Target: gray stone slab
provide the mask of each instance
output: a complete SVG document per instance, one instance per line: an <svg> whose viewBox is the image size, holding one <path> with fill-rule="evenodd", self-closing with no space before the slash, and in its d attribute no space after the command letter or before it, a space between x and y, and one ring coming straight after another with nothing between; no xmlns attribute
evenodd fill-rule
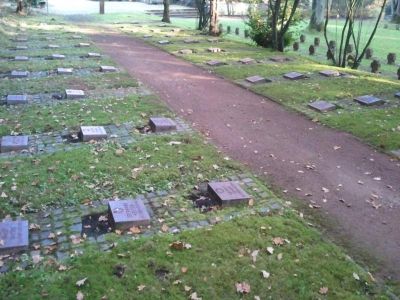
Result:
<svg viewBox="0 0 400 300"><path fill-rule="evenodd" d="M24 78L28 77L29 73L28 71L17 71L15 70L11 72L11 78Z"/></svg>
<svg viewBox="0 0 400 300"><path fill-rule="evenodd" d="M73 73L73 68L57 68L57 73L60 75L72 75Z"/></svg>
<svg viewBox="0 0 400 300"><path fill-rule="evenodd" d="M46 37L46 38L44 39L48 41L55 40L55 37Z"/></svg>
<svg viewBox="0 0 400 300"><path fill-rule="evenodd" d="M363 95L365 96L361 96L354 98L355 101L362 105L368 106L379 105L383 104L384 102L382 99L375 97L371 95Z"/></svg>
<svg viewBox="0 0 400 300"><path fill-rule="evenodd" d="M247 81L253 84L260 84L264 83L271 82L271 80L265 78L257 75L253 76L251 76L246 78L246 82Z"/></svg>
<svg viewBox="0 0 400 300"><path fill-rule="evenodd" d="M146 38L145 39L153 37L153 35L147 34L142 36L144 37L142 38Z"/></svg>
<svg viewBox="0 0 400 300"><path fill-rule="evenodd" d="M319 74L324 76L327 77L339 77L341 75L339 71L335 70L323 70L319 72Z"/></svg>
<svg viewBox="0 0 400 300"><path fill-rule="evenodd" d="M123 230L129 229L134 226L145 226L150 225L151 218L142 200L138 199L135 200L127 199L126 200L114 201L110 201L108 204L109 214L109 218L111 221L114 229Z"/></svg>
<svg viewBox="0 0 400 300"><path fill-rule="evenodd" d="M391 153L395 156L400 159L400 149L398 150L393 150Z"/></svg>
<svg viewBox="0 0 400 300"><path fill-rule="evenodd" d="M170 41L168 40L161 40L157 42L159 43L157 44L163 45L170 44Z"/></svg>
<svg viewBox="0 0 400 300"><path fill-rule="evenodd" d="M15 56L14 59L14 61L28 61L29 59L29 57L25 56Z"/></svg>
<svg viewBox="0 0 400 300"><path fill-rule="evenodd" d="M100 68L100 72L115 72L118 70L113 66L101 66Z"/></svg>
<svg viewBox="0 0 400 300"><path fill-rule="evenodd" d="M200 41L199 40L191 39L186 39L185 38L184 43L189 44L199 43Z"/></svg>
<svg viewBox="0 0 400 300"><path fill-rule="evenodd" d="M290 58L283 56L272 56L274 57L270 57L269 60L276 62L286 62L291 60Z"/></svg>
<svg viewBox="0 0 400 300"><path fill-rule="evenodd" d="M87 142L93 140L97 140L106 139L107 137L107 133L104 127L102 126L81 126L80 128L79 137L80 137L82 141Z"/></svg>
<svg viewBox="0 0 400 300"><path fill-rule="evenodd" d="M50 44L46 46L46 48L51 49L56 49L60 48L60 46L55 44Z"/></svg>
<svg viewBox="0 0 400 300"><path fill-rule="evenodd" d="M24 220L12 221L6 220L0 223L0 255L11 254L26 250L28 250L29 246L29 225L28 221Z"/></svg>
<svg viewBox="0 0 400 300"><path fill-rule="evenodd" d="M65 59L65 55L57 54L52 54L50 57L51 59L56 60L61 60Z"/></svg>
<svg viewBox="0 0 400 300"><path fill-rule="evenodd" d="M87 55L88 58L100 58L101 56L101 54L97 53L89 52Z"/></svg>
<svg viewBox="0 0 400 300"><path fill-rule="evenodd" d="M75 46L77 47L90 47L91 44L89 43L80 43Z"/></svg>
<svg viewBox="0 0 400 300"><path fill-rule="evenodd" d="M237 182L233 181L226 182L212 182L208 184L208 192L213 199L223 205L228 205L235 204L243 202L247 202L251 197L245 192Z"/></svg>
<svg viewBox="0 0 400 300"><path fill-rule="evenodd" d="M307 77L303 74L298 72L290 72L285 74L284 73L283 77L290 80L297 80L306 78Z"/></svg>
<svg viewBox="0 0 400 300"><path fill-rule="evenodd" d="M395 97L400 98L400 92L397 92L395 95Z"/></svg>
<svg viewBox="0 0 400 300"><path fill-rule="evenodd" d="M82 39L82 36L78 35L74 35L70 38L75 39Z"/></svg>
<svg viewBox="0 0 400 300"><path fill-rule="evenodd" d="M206 40L209 42L214 43L220 42L219 41L219 39L217 38L210 38Z"/></svg>
<svg viewBox="0 0 400 300"><path fill-rule="evenodd" d="M211 47L207 49L207 51L213 53L217 53L223 51L219 48L215 47Z"/></svg>
<svg viewBox="0 0 400 300"><path fill-rule="evenodd" d="M7 103L7 105L13 105L24 104L28 103L28 100L27 95L8 95L6 99Z"/></svg>
<svg viewBox="0 0 400 300"><path fill-rule="evenodd" d="M225 63L217 60L213 60L206 62L207 65L212 66L218 66L225 65Z"/></svg>
<svg viewBox="0 0 400 300"><path fill-rule="evenodd" d="M309 106L309 107L317 111L321 112L325 112L329 111L334 110L336 109L336 105L333 104L326 101L320 100L318 101L313 102L307 105Z"/></svg>
<svg viewBox="0 0 400 300"><path fill-rule="evenodd" d="M15 48L15 50L26 50L29 48L27 46L23 45L17 45Z"/></svg>
<svg viewBox="0 0 400 300"><path fill-rule="evenodd" d="M19 37L18 37L13 40L16 42L26 42L29 40L27 38Z"/></svg>
<svg viewBox="0 0 400 300"><path fill-rule="evenodd" d="M85 95L84 91L80 90L68 89L66 90L65 91L65 95L67 99L77 99L85 97Z"/></svg>
<svg viewBox="0 0 400 300"><path fill-rule="evenodd" d="M182 49L178 51L180 54L186 54L184 55L188 54L192 54L194 52L190 49Z"/></svg>
<svg viewBox="0 0 400 300"><path fill-rule="evenodd" d="M28 136L3 136L1 139L1 153L16 151L26 150L30 147L29 146L28 142L29 138Z"/></svg>
<svg viewBox="0 0 400 300"><path fill-rule="evenodd" d="M151 117L149 121L149 124L152 131L157 133L158 132L163 132L175 130L177 129L176 123L171 119L170 118L158 117Z"/></svg>
<svg viewBox="0 0 400 300"><path fill-rule="evenodd" d="M255 63L255 60L251 58L242 58L244 59L240 59L239 62L243 64L250 64Z"/></svg>

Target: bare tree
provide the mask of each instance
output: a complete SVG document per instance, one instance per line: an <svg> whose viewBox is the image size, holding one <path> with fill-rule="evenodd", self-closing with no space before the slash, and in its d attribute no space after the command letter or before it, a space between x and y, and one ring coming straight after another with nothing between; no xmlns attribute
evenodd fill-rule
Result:
<svg viewBox="0 0 400 300"><path fill-rule="evenodd" d="M208 0L196 0L196 7L198 11L199 20L198 21L198 30L202 30L206 29L207 26L209 21L210 16L208 7L207 2L208 4Z"/></svg>
<svg viewBox="0 0 400 300"><path fill-rule="evenodd" d="M218 24L218 11L217 0L210 0L210 19L209 34L213 36L217 36L220 34Z"/></svg>
<svg viewBox="0 0 400 300"><path fill-rule="evenodd" d="M105 12L105 2L104 0L100 0L99 3L100 7L99 8L99 12L100 14L104 14Z"/></svg>
<svg viewBox="0 0 400 300"><path fill-rule="evenodd" d="M324 27L325 19L325 13L327 3L329 8L330 6L330 1L322 0L313 0L312 3L312 14L310 20L309 27L310 29L314 29L318 31L322 31Z"/></svg>
<svg viewBox="0 0 400 300"><path fill-rule="evenodd" d="M170 10L169 8L170 4L169 0L163 0L163 15L162 22L169 23L171 23L170 16Z"/></svg>

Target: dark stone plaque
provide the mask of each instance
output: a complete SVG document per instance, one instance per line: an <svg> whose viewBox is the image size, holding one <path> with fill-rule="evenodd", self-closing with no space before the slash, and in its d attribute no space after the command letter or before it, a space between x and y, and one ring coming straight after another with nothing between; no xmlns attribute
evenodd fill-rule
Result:
<svg viewBox="0 0 400 300"><path fill-rule="evenodd" d="M210 195L210 197L219 202L223 205L228 205L235 204L248 201L251 197L243 190L237 182L231 181L226 182L212 182L208 184L208 192Z"/></svg>
<svg viewBox="0 0 400 300"><path fill-rule="evenodd" d="M306 76L304 74L296 72L290 72L285 74L284 73L283 77L290 80L297 80L306 78Z"/></svg>
<svg viewBox="0 0 400 300"><path fill-rule="evenodd" d="M149 121L150 129L151 127L152 132L164 132L169 131L176 130L177 127L175 122L171 119L170 118L158 117L151 117Z"/></svg>
<svg viewBox="0 0 400 300"><path fill-rule="evenodd" d="M339 77L341 75L339 71L335 70L323 70L318 73L326 77Z"/></svg>
<svg viewBox="0 0 400 300"><path fill-rule="evenodd" d="M1 139L1 153L5 153L8 152L25 150L29 148L28 141L28 136L3 136Z"/></svg>
<svg viewBox="0 0 400 300"><path fill-rule="evenodd" d="M383 104L384 102L382 99L375 97L371 95L363 95L365 96L361 96L354 98L354 100L362 105L368 106L379 105Z"/></svg>
<svg viewBox="0 0 400 300"><path fill-rule="evenodd" d="M217 60L210 60L212 61L208 61L206 64L210 66L218 66L225 65L225 63Z"/></svg>
<svg viewBox="0 0 400 300"><path fill-rule="evenodd" d="M170 41L168 40L162 40L158 41L158 44L163 45L171 44L170 43Z"/></svg>
<svg viewBox="0 0 400 300"><path fill-rule="evenodd" d="M113 66L101 66L100 68L100 72L115 72L118 70Z"/></svg>
<svg viewBox="0 0 400 300"><path fill-rule="evenodd" d="M334 110L336 109L336 105L333 104L326 101L320 100L321 101L316 101L309 104L307 105L311 108L317 111L321 112L325 112L329 111Z"/></svg>
<svg viewBox="0 0 400 300"><path fill-rule="evenodd" d="M153 37L153 35L147 34L148 35L143 35L143 38L147 39Z"/></svg>
<svg viewBox="0 0 400 300"><path fill-rule="evenodd" d="M130 228L134 226L146 226L150 224L150 216L142 200L138 199L134 200L128 199L127 200L113 201L108 201L109 217L114 229L125 230Z"/></svg>
<svg viewBox="0 0 400 300"><path fill-rule="evenodd" d="M271 82L271 81L263 77L256 75L255 76L247 77L246 80L247 81L253 84L259 84L264 83Z"/></svg>
<svg viewBox="0 0 400 300"><path fill-rule="evenodd" d="M26 95L8 95L6 100L8 105L11 105L24 104L28 103L28 99Z"/></svg>
<svg viewBox="0 0 400 300"><path fill-rule="evenodd" d="M65 90L66 99L77 99L85 97L85 95L84 91L80 90L75 90L69 89Z"/></svg>
<svg viewBox="0 0 400 300"><path fill-rule="evenodd" d="M104 127L100 126L81 126L80 128L79 137L85 142L92 140L97 140L106 139L107 137L107 133Z"/></svg>
<svg viewBox="0 0 400 300"><path fill-rule="evenodd" d="M29 73L28 71L17 71L15 70L11 72L11 78L24 78L28 77Z"/></svg>
<svg viewBox="0 0 400 300"><path fill-rule="evenodd" d="M29 249L29 226L28 221L24 220L12 221L6 220L0 223L0 255L10 254Z"/></svg>

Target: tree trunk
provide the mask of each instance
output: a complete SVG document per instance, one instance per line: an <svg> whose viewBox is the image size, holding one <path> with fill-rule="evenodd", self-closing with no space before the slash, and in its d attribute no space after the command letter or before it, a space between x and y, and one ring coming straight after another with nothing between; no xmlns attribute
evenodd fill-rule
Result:
<svg viewBox="0 0 400 300"><path fill-rule="evenodd" d="M23 9L23 2L22 0L18 0L17 6L16 13L22 13Z"/></svg>
<svg viewBox="0 0 400 300"><path fill-rule="evenodd" d="M327 1L323 0L313 0L312 3L312 14L310 20L309 27L310 29L314 29L318 31L322 31L324 26L324 21ZM328 5L329 7L329 2Z"/></svg>
<svg viewBox="0 0 400 300"><path fill-rule="evenodd" d="M105 12L105 2L104 0L100 0L99 5L100 5L99 12L100 14L104 14Z"/></svg>
<svg viewBox="0 0 400 300"><path fill-rule="evenodd" d="M170 15L169 6L170 5L169 0L163 0L163 6L164 6L162 22L171 23L170 19Z"/></svg>
<svg viewBox="0 0 400 300"><path fill-rule="evenodd" d="M210 19L209 34L213 36L217 36L219 35L218 18L218 13L217 0L210 0Z"/></svg>

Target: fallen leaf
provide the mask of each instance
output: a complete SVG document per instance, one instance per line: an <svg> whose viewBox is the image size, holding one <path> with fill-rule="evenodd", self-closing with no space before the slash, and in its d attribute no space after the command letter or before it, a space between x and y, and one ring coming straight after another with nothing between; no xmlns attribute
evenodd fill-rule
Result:
<svg viewBox="0 0 400 300"><path fill-rule="evenodd" d="M254 250L251 254L252 259L253 263L255 263L257 259L257 255L259 254L259 250Z"/></svg>
<svg viewBox="0 0 400 300"><path fill-rule="evenodd" d="M76 294L76 300L83 300L84 299L84 295L81 291L77 291L79 292Z"/></svg>
<svg viewBox="0 0 400 300"><path fill-rule="evenodd" d="M32 260L34 264L38 264L41 260L44 260L42 259L44 258L39 255L33 255L32 258Z"/></svg>
<svg viewBox="0 0 400 300"><path fill-rule="evenodd" d="M161 231L165 233L168 232L169 228L168 225L164 224L163 224L161 228Z"/></svg>
<svg viewBox="0 0 400 300"><path fill-rule="evenodd" d="M138 291L142 291L146 286L144 285L140 285L137 287Z"/></svg>
<svg viewBox="0 0 400 300"><path fill-rule="evenodd" d="M58 268L59 271L66 271L67 269L67 267L63 265L60 265Z"/></svg>
<svg viewBox="0 0 400 300"><path fill-rule="evenodd" d="M182 273L187 273L188 269L187 267L182 267L181 270Z"/></svg>
<svg viewBox="0 0 400 300"><path fill-rule="evenodd" d="M187 293L188 292L193 288L189 286L187 286L185 284L184 289Z"/></svg>
<svg viewBox="0 0 400 300"><path fill-rule="evenodd" d="M274 251L273 247L267 247L267 252L272 255Z"/></svg>
<svg viewBox="0 0 400 300"><path fill-rule="evenodd" d="M250 293L250 285L248 283L244 282L240 283L236 283L235 285L236 287L236 291L241 294L246 294Z"/></svg>
<svg viewBox="0 0 400 300"><path fill-rule="evenodd" d="M199 298L196 292L192 293L190 296L190 300L202 300L202 299L200 296Z"/></svg>
<svg viewBox="0 0 400 300"><path fill-rule="evenodd" d="M268 279L270 277L270 273L264 270L261 270L261 275L262 273L263 278Z"/></svg>
<svg viewBox="0 0 400 300"><path fill-rule="evenodd" d="M322 295L326 295L327 294L329 289L327 288L329 287L322 287L319 289L319 293Z"/></svg>
<svg viewBox="0 0 400 300"><path fill-rule="evenodd" d="M284 239L283 239L280 237L276 237L272 239L273 244L278 246L283 245L284 245Z"/></svg>
<svg viewBox="0 0 400 300"><path fill-rule="evenodd" d="M279 261L282 260L283 256L282 252L281 254L280 252L277 256L277 258Z"/></svg>
<svg viewBox="0 0 400 300"><path fill-rule="evenodd" d="M249 206L251 207L254 206L254 200L252 197L250 200L249 198L248 205Z"/></svg>
<svg viewBox="0 0 400 300"><path fill-rule="evenodd" d="M87 280L87 277L82 279L77 281L76 284L78 287L83 286Z"/></svg>
<svg viewBox="0 0 400 300"><path fill-rule="evenodd" d="M170 248L174 249L175 250L183 250L184 248L184 243L180 241L175 241L177 242L174 242L170 244Z"/></svg>
<svg viewBox="0 0 400 300"><path fill-rule="evenodd" d="M360 278L358 274L354 272L353 275L354 279L358 281L360 280Z"/></svg>
<svg viewBox="0 0 400 300"><path fill-rule="evenodd" d="M142 232L141 231L139 227L134 226L130 228L129 231L134 234L138 234Z"/></svg>

